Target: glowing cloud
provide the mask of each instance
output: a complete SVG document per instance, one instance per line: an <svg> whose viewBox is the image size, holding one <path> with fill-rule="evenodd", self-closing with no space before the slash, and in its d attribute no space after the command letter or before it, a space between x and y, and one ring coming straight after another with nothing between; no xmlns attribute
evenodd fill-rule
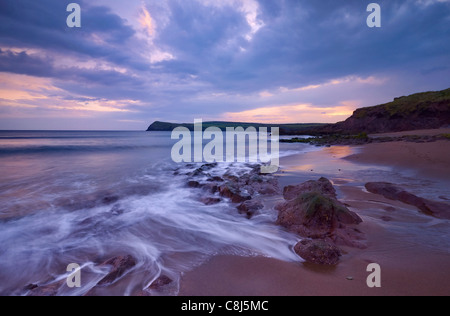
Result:
<svg viewBox="0 0 450 316"><path fill-rule="evenodd" d="M335 107L315 107L310 104L303 104L276 106L260 108L239 112L233 112L225 113L222 118L223 120L228 121L272 123L291 123L302 122L329 123L333 123L344 120L349 117L358 106L357 101L346 101Z"/></svg>
<svg viewBox="0 0 450 316"><path fill-rule="evenodd" d="M148 10L144 7L140 9L141 10L139 18L139 21L142 28L144 29L148 36L153 37L154 33L155 33L153 20Z"/></svg>

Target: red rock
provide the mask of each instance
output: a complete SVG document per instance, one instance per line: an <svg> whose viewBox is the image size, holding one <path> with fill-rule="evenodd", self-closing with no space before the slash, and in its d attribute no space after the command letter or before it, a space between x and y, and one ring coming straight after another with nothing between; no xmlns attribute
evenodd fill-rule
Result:
<svg viewBox="0 0 450 316"><path fill-rule="evenodd" d="M361 218L355 213L347 209L343 204L336 200L316 192L305 193L293 200L277 205L276 208L279 212L277 223L302 236L312 238L324 238L333 234L337 228L339 228L344 224L358 224L362 222Z"/></svg>
<svg viewBox="0 0 450 316"><path fill-rule="evenodd" d="M197 188L201 187L201 184L199 182L195 181L189 181L188 184L189 187L192 188Z"/></svg>
<svg viewBox="0 0 450 316"><path fill-rule="evenodd" d="M299 185L285 187L283 193L284 198L288 201L294 199L300 195L307 192L318 192L324 195L328 196L332 198L336 198L336 192L332 184L327 178L321 178L317 181L311 180Z"/></svg>
<svg viewBox="0 0 450 316"><path fill-rule="evenodd" d="M98 286L103 286L111 284L115 282L119 279L130 270L137 264L136 260L130 255L125 256L119 256L108 260L99 266L103 266L107 265L112 266L112 270L96 285Z"/></svg>
<svg viewBox="0 0 450 316"><path fill-rule="evenodd" d="M213 198L207 197L205 198L201 198L200 201L204 204L209 206L210 205L214 205L219 203L223 201L219 198Z"/></svg>
<svg viewBox="0 0 450 316"><path fill-rule="evenodd" d="M65 285L66 281L67 280L62 280L57 282L56 282L45 285L41 285L31 284L29 285L24 289L30 291L25 295L30 296L46 297L49 296L57 296L60 288Z"/></svg>
<svg viewBox="0 0 450 316"><path fill-rule="evenodd" d="M251 201L246 201L238 206L237 209L238 209L240 214L246 215L248 219L251 219L260 209L264 208L264 206L261 202L257 201L249 200Z"/></svg>
<svg viewBox="0 0 450 316"><path fill-rule="evenodd" d="M340 262L341 252L339 248L332 244L323 240L303 240L296 245L294 249L297 254L301 257L308 262L316 264L325 265L335 265Z"/></svg>
<svg viewBox="0 0 450 316"><path fill-rule="evenodd" d="M168 277L164 275L162 276L161 276L152 283L148 288L148 289L153 290L159 290L164 287L172 283L174 281Z"/></svg>
<svg viewBox="0 0 450 316"><path fill-rule="evenodd" d="M439 218L446 219L450 219L450 205L444 202L440 202L424 199L406 191L399 187L395 185L390 183L380 182L374 182L370 183L367 183L365 187L368 191L372 193L381 195L388 199L400 201L406 204L412 205L416 207L425 214Z"/></svg>
<svg viewBox="0 0 450 316"><path fill-rule="evenodd" d="M234 203L241 203L248 200L251 200L251 196L242 195L235 189L228 185L224 185L219 187L219 192L221 196L228 198Z"/></svg>

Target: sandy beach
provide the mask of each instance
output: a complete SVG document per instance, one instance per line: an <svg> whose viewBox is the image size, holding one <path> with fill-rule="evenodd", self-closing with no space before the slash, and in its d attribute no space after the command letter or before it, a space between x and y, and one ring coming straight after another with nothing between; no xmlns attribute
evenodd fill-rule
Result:
<svg viewBox="0 0 450 316"><path fill-rule="evenodd" d="M269 258L221 256L215 257L182 277L179 294L196 296L213 295L223 296L236 295L302 296L307 295L427 295L439 296L450 294L450 254L447 247L441 243L449 241L450 222L422 214L413 206L387 199L379 195L368 193L364 188L364 182L368 182L373 174L385 173L387 181L398 181L405 185L409 183L411 190L431 196L436 188L450 185L450 143L445 141L430 143L388 143L372 144L360 147L335 146L282 160L283 170L280 180L281 185L296 184L327 175L338 190L338 198L364 219L359 229L366 234L368 249L343 248L344 254L340 263L333 267L319 266L300 262L284 262ZM366 281L369 274L366 270L369 263L378 263L381 267L383 287L375 289L368 288ZM450 197L440 195L441 203ZM367 167L366 172L358 171L358 167Z"/></svg>
<svg viewBox="0 0 450 316"><path fill-rule="evenodd" d="M360 152L345 158L355 162L375 164L389 166L404 170L408 170L424 178L440 178L444 180L450 179L450 169L449 165L450 157L450 147L448 141L436 141L438 142L426 143L399 142L368 144Z"/></svg>

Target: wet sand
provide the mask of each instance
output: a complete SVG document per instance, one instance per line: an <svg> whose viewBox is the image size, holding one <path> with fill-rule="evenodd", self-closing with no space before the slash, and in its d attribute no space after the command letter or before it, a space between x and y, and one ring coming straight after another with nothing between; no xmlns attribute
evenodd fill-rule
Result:
<svg viewBox="0 0 450 316"><path fill-rule="evenodd" d="M426 143L400 142L382 143L369 144L364 146L360 153L355 154L345 158L355 162L391 166L400 169L408 169L419 176L439 178L446 180L450 179L450 141L436 141L438 142Z"/></svg>
<svg viewBox="0 0 450 316"><path fill-rule="evenodd" d="M285 160L285 175L280 178L282 185L302 182L327 173L338 189L340 200L348 205L350 209L358 213L365 220L358 228L367 235L368 249L343 248L345 253L341 262L335 267L318 266L300 262L284 262L269 258L255 257L251 258L228 256L217 256L194 270L182 276L179 295L198 296L279 296L358 295L418 295L445 296L450 295L450 248L442 247L440 243L450 238L450 221L435 219L422 214L415 208L365 191L361 184L355 185L352 180L340 176L341 170L355 168L354 162L387 167L384 171L407 169L425 177L430 177L446 186L449 182L450 141L433 143L394 143L376 144L355 148L345 146L328 148ZM381 267L381 288L372 289L367 286L366 280L370 273L366 271L369 263L378 263ZM305 166L305 161L315 162Z"/></svg>

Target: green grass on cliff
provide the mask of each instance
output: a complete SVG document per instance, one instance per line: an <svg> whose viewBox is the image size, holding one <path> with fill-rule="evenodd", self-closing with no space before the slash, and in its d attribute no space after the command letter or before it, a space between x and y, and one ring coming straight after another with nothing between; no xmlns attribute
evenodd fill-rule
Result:
<svg viewBox="0 0 450 316"><path fill-rule="evenodd" d="M397 98L392 102L381 105L359 109L355 114L355 118L364 118L382 106L387 111L390 117L398 116L405 117L415 112L419 112L427 109L430 104L444 102L448 102L450 108L450 88L442 91L427 92L414 94L409 96Z"/></svg>

